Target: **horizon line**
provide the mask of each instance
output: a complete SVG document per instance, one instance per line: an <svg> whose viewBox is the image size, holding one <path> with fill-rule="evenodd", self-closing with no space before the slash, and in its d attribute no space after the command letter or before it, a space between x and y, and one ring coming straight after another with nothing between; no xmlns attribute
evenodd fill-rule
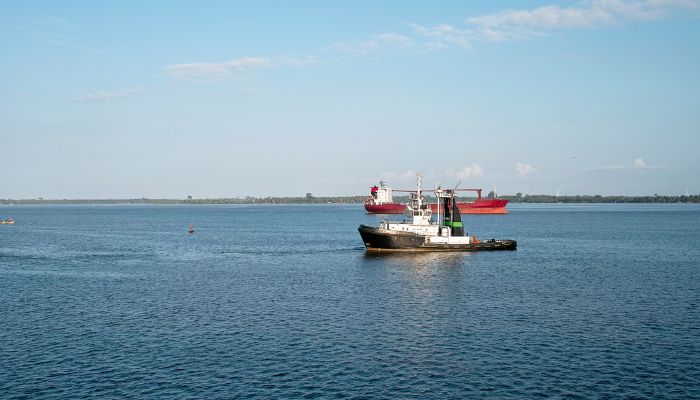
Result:
<svg viewBox="0 0 700 400"><path fill-rule="evenodd" d="M354 195L311 195L310 197L305 195L297 196L262 196L258 197L254 196L216 197L153 197L106 197L102 198L98 197L93 198L87 197L74 198L46 197L8 198L0 198L0 204L4 202L17 202L21 201L32 202L67 201L178 201L184 202L193 201L222 200L236 200L240 201L274 199L316 199L349 198L366 197L369 195L364 194ZM593 197L612 198L616 197L627 198L641 197L645 198L682 197L693 197L700 196L700 193L658 194L614 194L610 195L592 194L545 194L541 193L537 194L518 193L514 194L497 194L496 197L507 197L518 198L518 194L523 198L532 196L543 197L563 198L578 197ZM476 196L458 196L464 198L476 198ZM405 197L408 195L398 195L397 197ZM435 197L426 194L425 197Z"/></svg>

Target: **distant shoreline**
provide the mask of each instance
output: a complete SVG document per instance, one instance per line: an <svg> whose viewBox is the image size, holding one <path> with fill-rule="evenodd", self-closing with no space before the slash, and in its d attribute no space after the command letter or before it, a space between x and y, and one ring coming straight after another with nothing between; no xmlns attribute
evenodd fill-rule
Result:
<svg viewBox="0 0 700 400"><path fill-rule="evenodd" d="M319 197L308 196L304 197L224 198L185 199L159 199L149 198L127 199L0 199L0 205L25 204L174 204L190 205L223 204L362 204L367 196L339 196ZM700 203L700 195L660 196L611 196L589 195L561 196L545 195L518 195L499 196L498 198L508 200L512 203L574 203L578 204L597 203ZM394 197L395 202L402 203L408 199L404 196ZM459 199L466 201L474 200L473 196ZM425 196L428 201L435 200L430 196Z"/></svg>

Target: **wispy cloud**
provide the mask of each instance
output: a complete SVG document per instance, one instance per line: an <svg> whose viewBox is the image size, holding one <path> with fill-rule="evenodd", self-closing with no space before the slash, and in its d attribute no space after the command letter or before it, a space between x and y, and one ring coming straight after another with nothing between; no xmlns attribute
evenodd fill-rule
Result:
<svg viewBox="0 0 700 400"><path fill-rule="evenodd" d="M599 26L620 24L630 21L644 21L664 18L683 12L700 12L700 0L584 0L569 6L548 5L530 9L510 10L464 18L463 26L441 23L433 26L408 22L408 32L385 32L371 36L366 40L337 42L325 47L330 51L349 57L364 56L394 51L422 51L449 48L469 48L479 43L500 41L528 39L545 35L558 30L587 28ZM314 56L296 56L283 55L268 57L245 57L219 62L198 62L174 64L166 67L165 71L173 77L196 81L203 81L237 79L249 77L251 72L274 67L299 67L320 64ZM44 24L58 26L70 26L67 21L59 19L48 19Z"/></svg>
<svg viewBox="0 0 700 400"><path fill-rule="evenodd" d="M529 39L568 29L578 29L621 24L634 21L645 21L662 19L683 12L700 12L700 1L696 0L584 0L570 6L550 5L530 9L510 10L464 18L464 25L460 26L444 23L429 25L409 23L410 32L402 33L384 33L356 43L335 43L330 49L352 55L367 55L398 47L408 48L420 51L450 48L469 48L479 43Z"/></svg>
<svg viewBox="0 0 700 400"><path fill-rule="evenodd" d="M244 57L223 62L206 63L202 62L198 63L191 63L177 64L166 67L166 71L174 77L193 80L216 80L232 78L249 71L271 66L272 62L268 59L259 57Z"/></svg>
<svg viewBox="0 0 700 400"><path fill-rule="evenodd" d="M477 164L465 165L461 170L449 169L446 171L446 175L451 178L455 178L460 180L464 180L470 178L477 177L483 175L483 168Z"/></svg>
<svg viewBox="0 0 700 400"><path fill-rule="evenodd" d="M375 40L381 43L393 45L399 47L410 47L413 45L413 41L409 37L397 34L391 33L385 33L375 36Z"/></svg>
<svg viewBox="0 0 700 400"><path fill-rule="evenodd" d="M270 60L270 65L273 66L303 67L305 66L318 65L318 60L314 57L309 55L301 56L295 56L281 55L283 56L278 56Z"/></svg>
<svg viewBox="0 0 700 400"><path fill-rule="evenodd" d="M221 80L240 78L245 77L247 73L265 68L280 67L300 67L318 64L316 59L312 56L296 56L282 55L275 57L244 57L222 62L206 62L175 64L165 68L166 72L173 76L178 78L198 81Z"/></svg>
<svg viewBox="0 0 700 400"><path fill-rule="evenodd" d="M423 39L421 47L427 49L438 49L450 46L454 46L462 48L469 48L474 37L474 31L467 29L460 29L448 24L442 24L432 27L427 27L416 24L409 24L413 31Z"/></svg>
<svg viewBox="0 0 700 400"><path fill-rule="evenodd" d="M476 35L486 40L497 41L513 39L525 39L541 35L548 31L561 29L584 28L623 23L627 21L638 21L653 20L663 18L677 11L697 11L700 7L700 3L692 0L637 0L633 1L613 0L597 0L593 1L584 1L569 7L564 7L557 5L550 5L532 9L518 10L511 10L499 13L468 18L464 22L472 28Z"/></svg>
<svg viewBox="0 0 700 400"><path fill-rule="evenodd" d="M89 102L97 102L117 99L127 97L143 91L143 88L127 88L114 91L102 91L90 94L84 95L82 99Z"/></svg>
<svg viewBox="0 0 700 400"><path fill-rule="evenodd" d="M394 33L382 33L371 37L367 40L359 42L336 42L327 47L327 50L346 55L355 56L364 56L394 49L404 49L413 47L415 44L414 40L408 36Z"/></svg>
<svg viewBox="0 0 700 400"><path fill-rule="evenodd" d="M371 36L365 40L336 42L326 47L329 51L348 57L358 57L395 51L425 51L449 48L470 48L480 43L501 41L529 39L568 29L579 29L620 24L632 21L644 21L661 19L684 12L700 13L700 0L583 0L568 6L553 4L530 9L508 10L495 13L466 17L462 26L444 23L433 25L408 23L406 32L385 32ZM198 62L174 64L165 68L166 73L175 78L196 81L211 81L248 78L254 72L267 68L300 67L320 64L314 56L284 56L245 57L219 62ZM71 25L60 19L49 19L44 23L56 26ZM64 42L71 40L65 37Z"/></svg>
<svg viewBox="0 0 700 400"><path fill-rule="evenodd" d="M518 162L516 165L515 170L518 175L522 177L527 175L537 170L536 169L536 168L530 164L526 163Z"/></svg>
<svg viewBox="0 0 700 400"><path fill-rule="evenodd" d="M638 158L633 160L631 164L621 164L602 166L593 170L599 170L603 171L610 170L632 170L641 171L659 169L663 169L667 166L657 165L650 165L645 162L642 158Z"/></svg>

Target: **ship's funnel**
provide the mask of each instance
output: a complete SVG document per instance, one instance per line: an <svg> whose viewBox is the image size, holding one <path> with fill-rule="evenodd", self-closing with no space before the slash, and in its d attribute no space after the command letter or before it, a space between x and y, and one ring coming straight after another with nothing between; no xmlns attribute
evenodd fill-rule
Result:
<svg viewBox="0 0 700 400"><path fill-rule="evenodd" d="M453 191L448 191L448 195L443 198L443 217L444 225L450 227L452 236L464 236L464 230L459 209L457 206L457 200Z"/></svg>
<svg viewBox="0 0 700 400"><path fill-rule="evenodd" d="M457 205L457 200L456 196L451 198L452 206L452 224L453 222L452 231L453 236L464 236L464 230L459 208Z"/></svg>

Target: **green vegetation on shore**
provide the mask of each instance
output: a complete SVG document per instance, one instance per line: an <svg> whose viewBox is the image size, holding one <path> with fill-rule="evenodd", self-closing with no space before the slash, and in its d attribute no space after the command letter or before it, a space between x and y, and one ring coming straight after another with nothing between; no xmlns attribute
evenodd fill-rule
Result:
<svg viewBox="0 0 700 400"><path fill-rule="evenodd" d="M366 195L354 196L315 197L308 194L302 197L268 197L222 198L184 199L151 199L147 198L127 199L0 199L0 204L360 204L366 199ZM590 195L561 196L547 195L523 195L519 193L515 195L498 196L498 198L508 200L512 203L700 203L700 195L655 196L612 196ZM400 203L408 201L406 196L396 196L393 201ZM467 201L473 201L474 197L461 197L460 200ZM435 200L430 196L426 196L428 201Z"/></svg>
<svg viewBox="0 0 700 400"><path fill-rule="evenodd" d="M498 198L506 199L514 203L700 203L700 195L694 195L662 196L658 195L650 196L612 196L590 195L559 196L549 195L518 195L514 196L502 196Z"/></svg>

